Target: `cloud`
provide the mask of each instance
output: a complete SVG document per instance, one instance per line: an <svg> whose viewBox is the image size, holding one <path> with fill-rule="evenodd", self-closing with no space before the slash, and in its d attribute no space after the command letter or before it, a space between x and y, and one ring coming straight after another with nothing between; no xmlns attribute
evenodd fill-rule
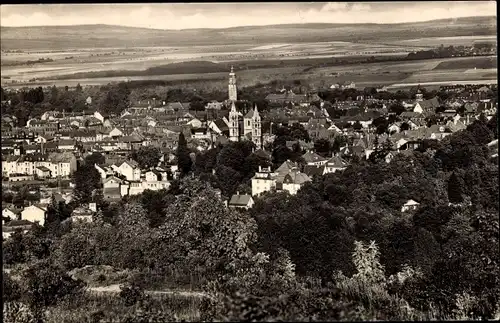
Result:
<svg viewBox="0 0 500 323"><path fill-rule="evenodd" d="M112 4L88 5L2 5L0 10L1 26L29 26L95 24L105 24L164 29L221 28L239 26L302 23L394 23L423 21L436 19L496 15L496 1L448 1L446 2L367 2L291 3L213 3L197 4L191 3L157 4Z"/></svg>

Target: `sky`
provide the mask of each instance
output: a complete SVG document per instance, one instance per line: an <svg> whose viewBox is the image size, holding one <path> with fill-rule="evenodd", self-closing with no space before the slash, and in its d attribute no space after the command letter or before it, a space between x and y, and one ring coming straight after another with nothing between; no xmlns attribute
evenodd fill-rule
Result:
<svg viewBox="0 0 500 323"><path fill-rule="evenodd" d="M399 23L474 16L496 16L496 1L424 1L418 2L312 2L218 3L161 3L107 4L44 4L22 5L0 5L0 26L38 26L102 24L161 29L224 28L240 26L307 23Z"/></svg>

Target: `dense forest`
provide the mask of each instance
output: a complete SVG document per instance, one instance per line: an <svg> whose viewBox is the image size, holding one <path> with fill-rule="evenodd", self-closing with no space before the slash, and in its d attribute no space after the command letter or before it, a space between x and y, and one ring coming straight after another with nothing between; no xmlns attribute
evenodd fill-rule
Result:
<svg viewBox="0 0 500 323"><path fill-rule="evenodd" d="M268 162L254 155L250 147L234 144L210 150L192 162L184 145L176 152L183 177L173 182L169 190L149 191L112 205L95 196L99 210L92 223L73 223L66 221L74 207L96 192L93 183L98 181L88 159L81 167L88 172L75 174L78 194L75 204L53 203L49 206L47 223L25 234L17 233L3 243L3 261L12 271L3 275L4 319L10 322L96 322L114 319L124 322L199 320L259 321L403 320L487 319L500 318L498 231L498 164L485 144L497 137L496 115L490 122L478 121L438 142L428 142L409 156L398 155L389 163L377 158L355 161L343 172L316 177L294 196L281 192L269 192L258 198L250 211L228 209L221 198L247 182L255 168ZM148 291L168 288L196 290L206 296L189 301L177 298L157 298ZM89 294L86 287L109 284L122 283L118 296ZM301 129L282 129L274 149L283 149L283 138L307 139ZM401 206L410 199L420 203L415 211L401 213ZM294 147L289 157L299 161L299 147ZM89 267L98 268L95 275L83 275ZM274 153L271 162L278 163L280 154ZM189 308L190 316L179 315Z"/></svg>

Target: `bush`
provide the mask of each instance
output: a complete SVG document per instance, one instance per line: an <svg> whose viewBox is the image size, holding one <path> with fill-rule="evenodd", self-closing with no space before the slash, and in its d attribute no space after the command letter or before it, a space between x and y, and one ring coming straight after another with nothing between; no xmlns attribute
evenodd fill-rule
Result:
<svg viewBox="0 0 500 323"><path fill-rule="evenodd" d="M144 291L141 287L132 285L128 285L124 286L120 286L120 291L119 295L120 297L124 302L126 306L132 306L143 300L144 300L145 296Z"/></svg>
<svg viewBox="0 0 500 323"><path fill-rule="evenodd" d="M35 309L44 308L56 304L63 299L67 297L76 295L82 290L85 285L81 280L74 280L61 269L46 261L41 261L29 267L22 274L23 288L23 299L30 307Z"/></svg>
<svg viewBox="0 0 500 323"><path fill-rule="evenodd" d="M4 272L3 271L3 276L2 278L3 282L2 286L3 294L3 303L8 302L15 301L19 300L21 295L20 292L20 287L18 283L14 280L12 279L8 273Z"/></svg>

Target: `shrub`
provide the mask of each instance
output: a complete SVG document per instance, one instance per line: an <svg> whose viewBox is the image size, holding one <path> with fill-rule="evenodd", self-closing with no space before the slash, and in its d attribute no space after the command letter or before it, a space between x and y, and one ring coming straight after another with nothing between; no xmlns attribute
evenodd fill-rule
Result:
<svg viewBox="0 0 500 323"><path fill-rule="evenodd" d="M122 300L123 300L126 306L132 306L136 304L140 301L144 299L145 296L144 291L141 287L132 285L125 286L121 285L123 286L120 286L120 291L119 295Z"/></svg>
<svg viewBox="0 0 500 323"><path fill-rule="evenodd" d="M61 300L66 297L78 294L85 285L82 281L73 279L62 270L46 261L40 261L29 267L22 273L23 289L23 300L32 308L38 309L57 304Z"/></svg>
<svg viewBox="0 0 500 323"><path fill-rule="evenodd" d="M3 276L2 278L3 282L2 286L3 294L3 301L6 302L16 301L20 299L21 294L20 293L20 287L18 283L14 280L12 279L8 273L4 272L3 271Z"/></svg>

